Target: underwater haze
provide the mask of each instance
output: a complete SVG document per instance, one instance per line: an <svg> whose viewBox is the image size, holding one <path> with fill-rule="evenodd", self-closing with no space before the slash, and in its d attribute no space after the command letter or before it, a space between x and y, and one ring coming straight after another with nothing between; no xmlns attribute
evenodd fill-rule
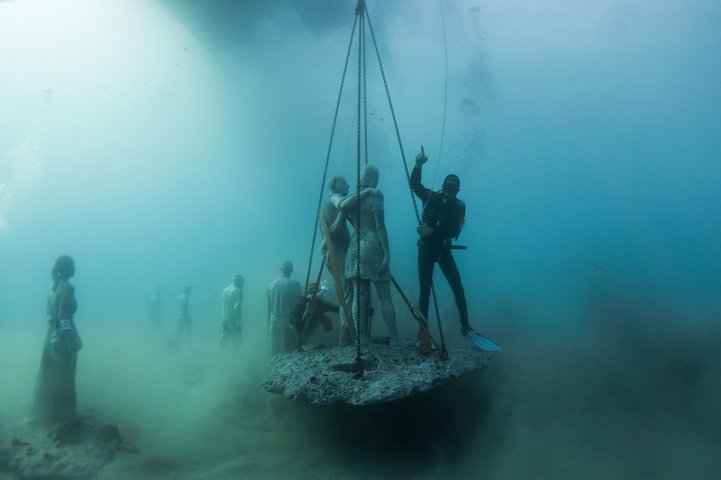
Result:
<svg viewBox="0 0 721 480"><path fill-rule="evenodd" d="M77 327L83 339L77 370L78 407L114 423L141 454L119 453L97 478L274 478L717 479L721 468L721 168L721 3L713 0L513 0L366 0L393 106L391 113L370 39L368 62L368 158L379 167L394 275L412 300L418 298L415 216L404 168L423 147L429 158L422 180L437 190L447 173L459 174L467 218L455 254L468 298L471 326L504 345L485 370L424 395L371 407L300 407L260 386L269 356L264 293L285 260L292 260L300 284L319 267L319 236L312 245L316 210L322 184L336 101L340 105L327 171L356 184L357 55L353 49L342 95L339 91L355 13L355 0L192 1L188 0L0 0L0 448L9 443L30 411L46 326L45 308L52 265L59 254L70 254L76 261ZM244 275L243 343L237 351L220 348L220 294L236 272ZM441 320L449 345L463 344L452 294L440 272L435 271ZM193 287L189 308L195 326L190 344L167 348L174 330L178 296L186 285ZM165 298L161 328L151 328L145 303L156 284ZM415 337L413 320L399 297L393 296L402 336Z"/></svg>

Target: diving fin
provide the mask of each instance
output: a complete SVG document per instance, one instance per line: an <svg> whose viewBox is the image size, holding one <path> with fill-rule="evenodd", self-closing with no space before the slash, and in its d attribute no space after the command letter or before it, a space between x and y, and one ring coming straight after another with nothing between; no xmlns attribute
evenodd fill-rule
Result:
<svg viewBox="0 0 721 480"><path fill-rule="evenodd" d="M477 348L484 351L489 352L498 352L502 351L502 347L494 342L488 338L480 334L469 328L463 332L463 336L473 344Z"/></svg>

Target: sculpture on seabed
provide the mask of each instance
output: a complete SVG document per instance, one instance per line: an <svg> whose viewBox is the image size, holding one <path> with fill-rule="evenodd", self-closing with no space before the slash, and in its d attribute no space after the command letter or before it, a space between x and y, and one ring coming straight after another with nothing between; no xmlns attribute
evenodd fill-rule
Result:
<svg viewBox="0 0 721 480"><path fill-rule="evenodd" d="M78 351L82 348L82 343L73 319L77 306L74 286L68 281L75 274L75 264L73 258L67 255L61 255L57 259L51 273L52 279L47 305L47 332L45 337L40 367L35 390L34 417L39 423L50 426L56 423L74 418L76 414L76 392L75 381Z"/></svg>

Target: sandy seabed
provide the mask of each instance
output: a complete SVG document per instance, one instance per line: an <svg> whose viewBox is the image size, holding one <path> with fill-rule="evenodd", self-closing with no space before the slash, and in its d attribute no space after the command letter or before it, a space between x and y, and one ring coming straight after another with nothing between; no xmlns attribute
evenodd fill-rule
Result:
<svg viewBox="0 0 721 480"><path fill-rule="evenodd" d="M138 454L122 451L96 477L100 479L209 479L242 478L264 479L469 478L512 479L533 478L642 479L715 479L721 468L721 419L716 408L721 388L706 360L714 350L710 339L688 359L678 345L671 353L675 359L659 361L651 347L624 358L605 345L578 337L573 341L541 339L532 335L500 338L507 349L484 370L426 394L399 401L366 407L301 407L282 397L266 392L261 386L268 358L263 327L249 328L240 349L221 348L213 324L199 325L191 342L169 347L170 326L163 332L142 328L115 330L120 322L109 322L110 327L79 325L85 346L80 353L77 383L80 412L92 413L119 427L121 436L140 450ZM23 329L0 328L0 443L11 442L30 409L43 332L35 327ZM663 340L649 338L650 345L665 348ZM0 478L15 478L11 472L4 471ZM693 335L679 341L695 342Z"/></svg>
<svg viewBox="0 0 721 480"><path fill-rule="evenodd" d="M395 474L394 452L409 450L401 439L415 429L410 418L395 406L360 409L349 407L314 408L297 406L283 397L266 392L261 385L269 359L263 330L249 329L240 348L221 348L212 328L197 328L192 339L173 346L170 328L163 332L143 328L121 332L79 325L85 346L79 355L77 383L79 412L93 414L119 427L122 438L139 449L139 454L118 451L113 462L100 471L98 478L162 478L185 479L232 478L368 478ZM43 331L36 329L5 331L1 338L0 361L6 367L0 379L3 399L0 405L0 442L8 443L26 427L41 350ZM388 436L389 448L382 446ZM2 472L9 478L13 478L11 472ZM378 427L369 429L378 420Z"/></svg>

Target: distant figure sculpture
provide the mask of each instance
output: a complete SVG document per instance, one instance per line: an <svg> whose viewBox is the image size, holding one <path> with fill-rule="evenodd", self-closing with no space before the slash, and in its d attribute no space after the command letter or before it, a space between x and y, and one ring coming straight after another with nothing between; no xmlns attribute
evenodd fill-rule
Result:
<svg viewBox="0 0 721 480"><path fill-rule="evenodd" d="M192 326L192 321L189 310L189 299L192 292L192 287L186 285L181 295L178 296L179 304L179 310L177 320L178 329L177 340L179 343L184 331L188 336L190 338Z"/></svg>
<svg viewBox="0 0 721 480"><path fill-rule="evenodd" d="M40 367L35 390L34 416L37 421L48 426L74 417L76 413L76 395L75 380L77 361L77 352L83 347L73 319L77 306L73 285L68 282L75 272L74 260L70 256L62 255L57 259L51 272L52 280L47 305L47 314L48 328L45 338Z"/></svg>
<svg viewBox="0 0 721 480"><path fill-rule="evenodd" d="M149 321L153 328L159 329L162 323L162 305L163 303L162 294L160 289L160 285L156 285L153 290L146 304L148 309Z"/></svg>
<svg viewBox="0 0 721 480"><path fill-rule="evenodd" d="M363 188L360 199L360 211L359 215L360 225L356 225L358 219L356 195L352 195L340 202L340 207L356 228L351 239L349 253L346 258L345 275L353 284L353 288L357 292L353 300L353 317L357 318L359 310L361 317L361 340L369 341L370 322L369 315L371 310L370 287L372 282L375 286L377 295L381 305L382 315L390 337L391 344L395 346L400 345L390 287L390 255L388 238L384 217L384 201L382 193L376 189L379 178L379 171L375 166L367 165L362 172L361 184ZM359 238L360 248L359 253L356 246Z"/></svg>
<svg viewBox="0 0 721 480"><path fill-rule="evenodd" d="M244 277L239 274L235 274L232 279L232 283L223 290L221 310L222 323L221 344L225 346L229 341L239 346L242 329L242 313L243 293Z"/></svg>
<svg viewBox="0 0 721 480"><path fill-rule="evenodd" d="M281 276L275 279L269 286L266 293L268 323L272 355L297 349L296 342L290 334L289 329L290 320L289 316L291 311L302 295L302 288L298 282L290 278L293 271L293 264L289 261L285 261L281 268Z"/></svg>

